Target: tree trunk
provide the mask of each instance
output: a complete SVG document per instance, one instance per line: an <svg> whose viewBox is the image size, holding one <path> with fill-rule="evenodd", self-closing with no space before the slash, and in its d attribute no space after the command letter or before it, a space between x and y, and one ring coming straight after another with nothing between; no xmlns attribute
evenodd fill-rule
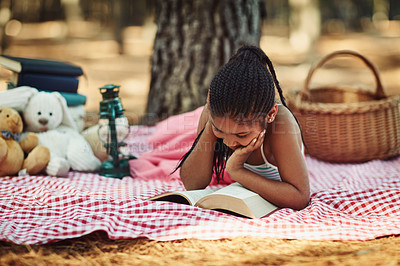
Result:
<svg viewBox="0 0 400 266"><path fill-rule="evenodd" d="M156 5L156 23L158 27L154 43L153 54L151 60L151 79L146 114L142 123L151 124L169 116L189 111L205 104L209 84L217 71L241 45L246 44L259 45L262 18L265 8L263 0L157 0Z"/></svg>

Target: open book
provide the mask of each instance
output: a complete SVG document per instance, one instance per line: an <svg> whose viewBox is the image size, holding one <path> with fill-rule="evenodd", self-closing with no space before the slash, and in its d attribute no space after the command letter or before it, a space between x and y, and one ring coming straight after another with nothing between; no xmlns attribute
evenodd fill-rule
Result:
<svg viewBox="0 0 400 266"><path fill-rule="evenodd" d="M244 217L253 218L261 218L275 211L278 207L265 200L261 196L254 192L247 189L238 183L237 182L220 189L207 189L201 190L181 191L169 192L147 199L154 201L167 201L191 205L207 209L210 209Z"/></svg>

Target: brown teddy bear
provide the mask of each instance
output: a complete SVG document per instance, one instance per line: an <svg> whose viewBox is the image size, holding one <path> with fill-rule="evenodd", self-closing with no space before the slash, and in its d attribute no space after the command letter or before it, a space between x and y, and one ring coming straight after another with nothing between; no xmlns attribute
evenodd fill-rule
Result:
<svg viewBox="0 0 400 266"><path fill-rule="evenodd" d="M16 175L20 170L25 169L28 174L36 174L43 170L48 164L50 157L50 153L48 148L43 146L38 146L38 138L35 133L29 133L24 139L20 141L20 135L23 129L23 124L22 119L18 112L15 109L7 107L0 107L0 176ZM25 158L25 153L28 156Z"/></svg>

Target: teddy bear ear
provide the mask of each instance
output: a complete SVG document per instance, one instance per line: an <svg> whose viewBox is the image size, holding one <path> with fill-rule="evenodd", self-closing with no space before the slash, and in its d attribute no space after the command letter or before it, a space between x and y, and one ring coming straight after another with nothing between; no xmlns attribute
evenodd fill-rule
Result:
<svg viewBox="0 0 400 266"><path fill-rule="evenodd" d="M61 123L62 124L69 127L75 129L73 130L78 130L74 121L70 113L65 99L61 94L57 92L53 92L52 94L56 97L59 102L61 107L62 107L63 117L63 119Z"/></svg>

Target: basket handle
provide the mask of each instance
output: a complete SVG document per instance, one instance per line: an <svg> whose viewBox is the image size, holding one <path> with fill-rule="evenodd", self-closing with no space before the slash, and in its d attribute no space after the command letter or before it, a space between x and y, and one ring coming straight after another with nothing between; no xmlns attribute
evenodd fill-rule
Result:
<svg viewBox="0 0 400 266"><path fill-rule="evenodd" d="M309 87L311 79L315 71L319 68L323 66L326 62L334 57L341 56L353 56L357 57L362 60L365 64L372 72L375 78L376 83L376 87L375 98L378 99L386 98L387 97L384 92L382 84L377 70L373 63L366 58L360 54L354 51L348 50L339 50L325 56L316 64L311 68L305 81L304 89L300 93L303 100L308 99L310 94Z"/></svg>

